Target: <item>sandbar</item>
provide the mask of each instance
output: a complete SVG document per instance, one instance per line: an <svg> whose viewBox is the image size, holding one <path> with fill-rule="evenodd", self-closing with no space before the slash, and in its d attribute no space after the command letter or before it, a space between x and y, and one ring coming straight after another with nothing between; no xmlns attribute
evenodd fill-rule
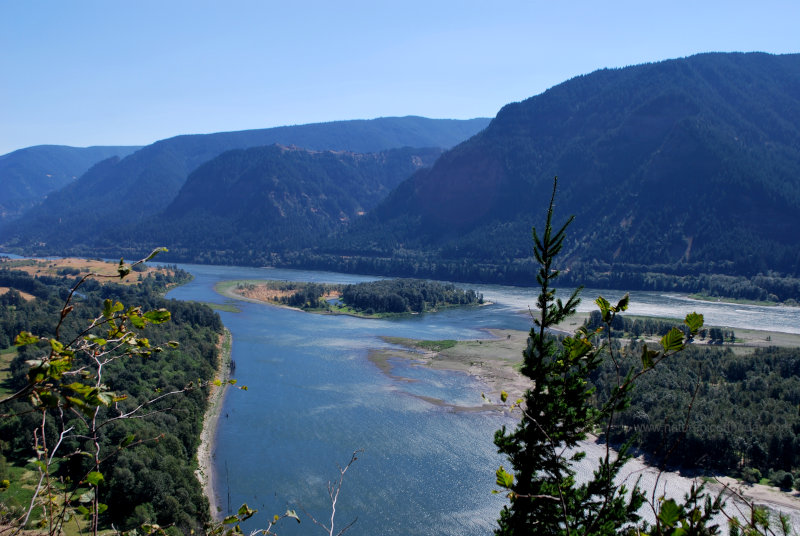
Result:
<svg viewBox="0 0 800 536"><path fill-rule="evenodd" d="M203 418L203 425L197 452L197 468L195 473L209 502L209 508L212 519L216 521L220 521L222 512L218 495L215 488L215 478L213 467L216 429L222 406L227 383L230 376L230 368L232 337L230 331L226 328L220 338L218 345L218 359L215 380L219 380L221 385L217 387L213 382L209 384L208 405Z"/></svg>

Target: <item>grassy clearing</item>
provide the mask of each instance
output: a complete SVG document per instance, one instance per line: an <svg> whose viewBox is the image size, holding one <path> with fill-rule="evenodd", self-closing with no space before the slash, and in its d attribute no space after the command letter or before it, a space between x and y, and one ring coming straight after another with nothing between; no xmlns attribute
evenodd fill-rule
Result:
<svg viewBox="0 0 800 536"><path fill-rule="evenodd" d="M241 309L233 303L227 303L221 304L209 302L197 302L209 307L214 310L219 311L235 313L240 313Z"/></svg>
<svg viewBox="0 0 800 536"><path fill-rule="evenodd" d="M65 258L61 259L25 259L0 261L0 267L23 271L32 276L40 275L57 276L81 277L89 273L96 273L106 277L98 278L100 282L110 282L133 285L138 283L139 276L143 277L156 272L170 272L167 269L148 265L139 265L144 267L141 272L137 271L133 272L124 279L120 280L117 270L119 264L95 259Z"/></svg>
<svg viewBox="0 0 800 536"><path fill-rule="evenodd" d="M11 347L11 348L0 350L0 395L7 395L12 393L12 390L8 387L7 382L11 375L10 365L17 353L16 347Z"/></svg>
<svg viewBox="0 0 800 536"><path fill-rule="evenodd" d="M29 506L34 491L37 479L37 474L32 465L25 467L16 466L9 463L5 467L4 475L0 475L3 479L9 480L10 484L8 488L0 492L0 502L9 512L14 517L20 517ZM41 515L41 509L38 509L38 515L35 509L30 518L34 519Z"/></svg>
<svg viewBox="0 0 800 536"><path fill-rule="evenodd" d="M384 336L382 339L389 343L404 346L410 348L421 349L429 351L438 352L455 347L458 344L463 344L463 341L449 340L419 340L401 337Z"/></svg>
<svg viewBox="0 0 800 536"><path fill-rule="evenodd" d="M441 351L453 347L457 344L457 340L422 340L420 341L416 341L415 345L426 350L435 351Z"/></svg>
<svg viewBox="0 0 800 536"><path fill-rule="evenodd" d="M35 296L32 295L24 291L18 290L17 290L23 299L27 301L35 300ZM12 289L9 287L0 287L0 295L2 295L10 291Z"/></svg>

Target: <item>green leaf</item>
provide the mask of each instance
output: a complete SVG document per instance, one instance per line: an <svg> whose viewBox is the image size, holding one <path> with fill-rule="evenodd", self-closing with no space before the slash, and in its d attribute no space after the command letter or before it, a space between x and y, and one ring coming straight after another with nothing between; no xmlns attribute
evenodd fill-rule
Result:
<svg viewBox="0 0 800 536"><path fill-rule="evenodd" d="M512 474L508 473L501 465L496 472L496 481L497 485L502 487L508 489L512 487L514 482L514 478Z"/></svg>
<svg viewBox="0 0 800 536"><path fill-rule="evenodd" d="M41 405L48 407L54 408L59 405L60 399L49 391L38 392L39 399L41 400Z"/></svg>
<svg viewBox="0 0 800 536"><path fill-rule="evenodd" d="M72 383L64 387L79 394L86 395L94 388L88 385L83 384L76 382Z"/></svg>
<svg viewBox="0 0 800 536"><path fill-rule="evenodd" d="M141 329L145 327L146 323L144 319L139 315L135 314L129 317L129 318L134 327Z"/></svg>
<svg viewBox="0 0 800 536"><path fill-rule="evenodd" d="M39 339L31 333L26 331L21 331L16 337L14 343L17 346L21 346L38 343Z"/></svg>
<svg viewBox="0 0 800 536"><path fill-rule="evenodd" d="M506 402L508 397L508 393L506 391L502 390L501 389L500 397L502 402Z"/></svg>
<svg viewBox="0 0 800 536"><path fill-rule="evenodd" d="M598 297L595 301L599 308L604 322L608 322L611 317L611 306L609 302L604 298L602 296L598 296Z"/></svg>
<svg viewBox="0 0 800 536"><path fill-rule="evenodd" d="M673 499L668 499L662 503L658 518L663 524L670 528L675 526L679 521L681 513L681 509Z"/></svg>
<svg viewBox="0 0 800 536"><path fill-rule="evenodd" d="M234 515L230 515L226 517L225 517L222 522L224 524L232 524L238 522L238 516Z"/></svg>
<svg viewBox="0 0 800 536"><path fill-rule="evenodd" d="M89 503L93 501L94 497L94 491L95 490L91 489L84 493L79 496L78 501L79 502L83 504Z"/></svg>
<svg viewBox="0 0 800 536"><path fill-rule="evenodd" d="M682 350L684 346L683 342L684 340L684 335L682 331L676 327L673 327L667 334L663 336L660 342L665 352Z"/></svg>
<svg viewBox="0 0 800 536"><path fill-rule="evenodd" d="M170 320L171 316L170 312L167 310L162 308L144 313L143 316L146 320L154 324L159 324Z"/></svg>
<svg viewBox="0 0 800 536"><path fill-rule="evenodd" d="M621 300L620 300L615 308L615 312L619 312L627 310L629 302L629 295L627 292Z"/></svg>
<svg viewBox="0 0 800 536"><path fill-rule="evenodd" d="M684 322L690 329L691 333L694 335L702 328L704 321L703 315L693 312L686 315Z"/></svg>
<svg viewBox="0 0 800 536"><path fill-rule="evenodd" d="M49 343L53 352L57 354L59 354L63 351L64 347L63 343L55 339L49 339Z"/></svg>
<svg viewBox="0 0 800 536"><path fill-rule="evenodd" d="M128 446L133 442L135 438L135 434L129 434L120 444L120 448L124 448Z"/></svg>
<svg viewBox="0 0 800 536"><path fill-rule="evenodd" d="M300 523L300 519L295 510L287 510L284 516L295 519L298 523Z"/></svg>
<svg viewBox="0 0 800 536"><path fill-rule="evenodd" d="M144 259L143 258L143 262L147 262L153 258L158 254L164 252L168 252L168 249L165 247L159 247L155 249Z"/></svg>
<svg viewBox="0 0 800 536"><path fill-rule="evenodd" d="M646 343L642 349L642 354L641 358L643 369L647 370L653 367L655 357L656 357L660 354L656 351L648 350Z"/></svg>
<svg viewBox="0 0 800 536"><path fill-rule="evenodd" d="M593 349L592 344L587 339L575 337L576 338L568 337L562 341L563 346L569 351L570 357L576 359L584 356Z"/></svg>
<svg viewBox="0 0 800 536"><path fill-rule="evenodd" d="M107 340L96 336L92 334L88 335L83 339L93 344L95 344L99 346L104 346L107 344Z"/></svg>
<svg viewBox="0 0 800 536"><path fill-rule="evenodd" d="M86 476L85 481L91 485L98 486L100 482L104 480L103 474L97 471L92 471Z"/></svg>
<svg viewBox="0 0 800 536"><path fill-rule="evenodd" d="M31 367L28 372L28 378L31 383L37 383L41 382L45 379L47 371L49 365L45 363L41 360L31 360L25 362Z"/></svg>
<svg viewBox="0 0 800 536"><path fill-rule="evenodd" d="M107 299L104 301L103 316L108 319L112 318L114 313L123 310L124 306L119 302L114 303L111 299Z"/></svg>
<svg viewBox="0 0 800 536"><path fill-rule="evenodd" d="M128 275L131 271L130 267L125 265L123 259L121 258L117 269L119 276L121 279Z"/></svg>
<svg viewBox="0 0 800 536"><path fill-rule="evenodd" d="M97 394L94 398L98 404L105 406L110 406L113 402L115 397L113 393L107 392L102 392Z"/></svg>
<svg viewBox="0 0 800 536"><path fill-rule="evenodd" d="M55 359L50 361L47 373L50 378L56 379L60 379L63 373L67 371L71 368L72 360L68 357L63 357L65 358Z"/></svg>

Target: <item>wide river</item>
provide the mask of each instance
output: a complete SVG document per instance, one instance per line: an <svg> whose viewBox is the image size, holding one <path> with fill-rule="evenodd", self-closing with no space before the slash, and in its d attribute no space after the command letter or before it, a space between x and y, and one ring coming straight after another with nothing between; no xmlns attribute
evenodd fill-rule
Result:
<svg viewBox="0 0 800 536"><path fill-rule="evenodd" d="M369 320L343 316L317 315L236 300L241 312L221 312L222 319L233 335L234 376L248 391L229 389L220 417L213 454L219 504L225 513L245 502L260 512L244 527L249 530L264 527L271 516L295 508L303 520L301 526L290 520L282 520L278 533L287 535L320 533L303 511L328 524L331 513L326 483L339 478L338 465L346 464L355 450L364 449L346 475L336 510L336 531L357 517L348 535L482 535L491 533L504 500L492 493L496 468L505 461L496 453L492 440L495 430L516 420L496 412L460 412L425 401L428 396L454 405L478 406L485 387L480 381L461 373L437 371L398 362L394 371L414 382L389 378L368 359L369 350L388 347L379 337L385 335L427 339L486 339L486 328L530 329L530 318L522 312L535 305L534 289L470 284L494 305L388 320ZM748 306L701 302L663 293L633 292L631 314L680 317L693 310L705 314L706 324L800 333L800 308ZM181 265L195 276L194 281L170 291L169 298L224 304L231 301L212 290L216 282L234 279L265 279L349 283L375 279L356 275L280 269ZM590 310L598 292L614 302L622 292L587 290L580 310Z"/></svg>

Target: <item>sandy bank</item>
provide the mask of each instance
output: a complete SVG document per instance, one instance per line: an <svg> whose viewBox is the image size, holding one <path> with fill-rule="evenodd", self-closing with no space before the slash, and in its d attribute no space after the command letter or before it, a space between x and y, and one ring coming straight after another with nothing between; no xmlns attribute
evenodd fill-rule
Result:
<svg viewBox="0 0 800 536"><path fill-rule="evenodd" d="M498 401L501 390L505 390L512 401L520 397L530 384L529 380L517 371L522 360L522 352L527 343L528 331L502 330L493 329L487 331L492 335L492 339L458 341L451 347L433 351L422 341L384 336L385 341L405 347L405 349L386 349L372 351L369 358L387 375L402 380L393 374L391 359L400 358L416 361L422 366L468 373L487 383L490 393L486 393L492 401ZM744 484L729 477L720 477L709 483L709 489L716 493L722 492L725 485L735 492L726 491L732 513L745 506L735 495L759 505L764 505L775 511L789 512L794 523L800 519L800 492L784 492L770 486ZM737 339L743 341L733 346L753 349L765 341L781 346L794 347L800 346L800 337L753 330L736 330ZM670 486L680 491L672 494L677 498L682 498L692 480L670 472ZM636 459L626 465L626 471L641 474L646 471L654 481L659 471L646 465L642 459ZM558 326L559 331L570 333L582 324L585 313L569 319L565 325ZM481 408L451 408L456 411L489 410L499 406L487 403ZM602 451L602 445L588 441L581 447L590 451Z"/></svg>
<svg viewBox="0 0 800 536"><path fill-rule="evenodd" d="M391 359L398 358L412 360L437 369L464 372L478 378L488 385L488 391L484 394L493 402L499 402L501 390L507 392L511 401L521 397L530 384L530 380L517 371L527 339L527 332L508 330L492 329L487 331L493 338L463 341L458 341L454 346L436 351L429 350L419 341L411 339L392 337L383 337L384 341L405 347L405 349L384 349L371 351L369 359L386 374L399 379L392 372ZM480 409L491 409L494 405L488 401L484 406L477 408L460 408L461 410Z"/></svg>
<svg viewBox="0 0 800 536"><path fill-rule="evenodd" d="M216 429L224 398L226 383L230 376L230 367L232 338L229 330L226 327L224 332L218 344L219 354L215 379L221 381L221 386L217 386L212 383L209 387L208 399L209 403L203 419L203 426L197 453L197 463L198 467L195 473L209 502L212 519L219 520L222 514L219 498L214 487L215 476L213 471L214 443Z"/></svg>

